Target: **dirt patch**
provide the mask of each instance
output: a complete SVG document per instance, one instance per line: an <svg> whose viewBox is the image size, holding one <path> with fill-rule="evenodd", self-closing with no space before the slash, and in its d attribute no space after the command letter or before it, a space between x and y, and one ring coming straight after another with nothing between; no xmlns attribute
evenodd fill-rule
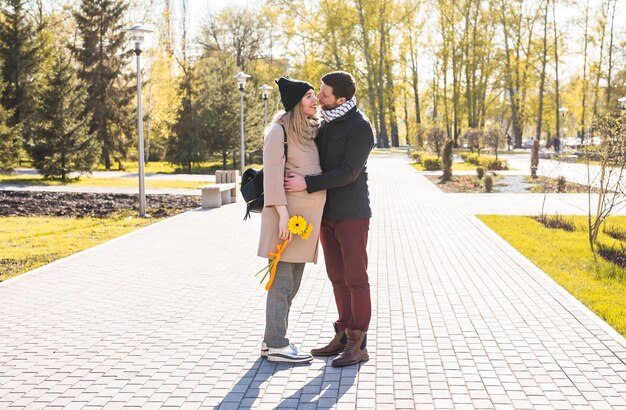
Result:
<svg viewBox="0 0 626 410"><path fill-rule="evenodd" d="M52 192L17 191L0 191L0 216L51 216L108 218L114 215L127 213L131 215L138 212L138 195L122 194L80 193ZM147 195L147 213L154 217L166 217L201 206L201 198L197 196L173 195Z"/></svg>

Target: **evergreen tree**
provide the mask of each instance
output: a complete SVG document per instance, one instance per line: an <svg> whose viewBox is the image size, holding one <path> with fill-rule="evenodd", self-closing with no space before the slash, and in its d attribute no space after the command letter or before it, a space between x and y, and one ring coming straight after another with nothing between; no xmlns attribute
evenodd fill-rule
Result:
<svg viewBox="0 0 626 410"><path fill-rule="evenodd" d="M16 134L7 124L10 116L10 112L0 105L0 172L11 172L18 162L20 142ZM0 92L2 92L4 88L4 84L0 83Z"/></svg>
<svg viewBox="0 0 626 410"><path fill-rule="evenodd" d="M89 117L84 116L87 95L84 85L77 78L68 57L62 51L57 54L50 70L44 78L44 82L38 95L33 124L31 129L32 141L27 147L36 169L46 177L60 177L65 180L71 171L91 171L97 160L100 150L98 142L89 131Z"/></svg>
<svg viewBox="0 0 626 410"><path fill-rule="evenodd" d="M234 60L224 53L214 52L200 61L198 78L202 79L201 93L199 93L201 110L199 114L202 133L206 138L207 145L212 152L219 152L222 157L222 167L226 169L228 156L235 148L239 150L240 116L239 94L235 78L232 74L236 69ZM250 111L246 111L246 115L250 115ZM250 147L250 144L246 143L246 147Z"/></svg>
<svg viewBox="0 0 626 410"><path fill-rule="evenodd" d="M132 51L123 52L127 41L124 31L123 17L127 12L128 6L125 0L82 0L78 11L74 13L81 44L73 48L75 54L82 67L79 76L87 86L88 97L86 111L91 116L90 133L94 133L102 148L101 156L106 169L111 169L111 157L124 157L130 140L128 134L132 129L132 116L129 107L133 97L133 89L129 82L132 73L125 73L124 68Z"/></svg>
<svg viewBox="0 0 626 410"><path fill-rule="evenodd" d="M23 122L30 114L32 87L42 54L42 49L38 43L37 29L27 14L26 1L22 0L6 0L1 2L2 8L0 19L0 60L4 63L2 69L2 78L6 85L2 94L2 103L5 109L10 110L11 114L8 119L8 126L13 127Z"/></svg>
<svg viewBox="0 0 626 410"><path fill-rule="evenodd" d="M206 141L201 136L201 126L199 121L198 94L196 80L192 67L187 65L183 67L183 75L179 86L182 97L176 121L172 128L173 133L167 141L166 159L170 162L179 166L191 174L192 165L206 160L208 157L208 153Z"/></svg>

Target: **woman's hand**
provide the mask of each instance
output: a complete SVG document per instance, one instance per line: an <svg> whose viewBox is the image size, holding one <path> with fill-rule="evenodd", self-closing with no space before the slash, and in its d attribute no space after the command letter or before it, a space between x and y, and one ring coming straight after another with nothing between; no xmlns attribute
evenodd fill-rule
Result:
<svg viewBox="0 0 626 410"><path fill-rule="evenodd" d="M279 238L282 240L287 240L292 241L293 235L288 229L289 215L286 206L276 206L276 209L279 215L279 222L278 226L279 234Z"/></svg>

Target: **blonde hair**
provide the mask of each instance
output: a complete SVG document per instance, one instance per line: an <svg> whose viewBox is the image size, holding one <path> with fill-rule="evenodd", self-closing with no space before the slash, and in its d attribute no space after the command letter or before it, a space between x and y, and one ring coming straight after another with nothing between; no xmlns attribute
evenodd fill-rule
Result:
<svg viewBox="0 0 626 410"><path fill-rule="evenodd" d="M286 112L283 110L278 111L274 116L271 123L265 131L266 135L270 127L275 124L283 124L288 135L299 144L303 145L312 143L311 139L305 137L305 134L310 133L312 125L310 118L306 116L303 110L301 102L299 102L294 108Z"/></svg>

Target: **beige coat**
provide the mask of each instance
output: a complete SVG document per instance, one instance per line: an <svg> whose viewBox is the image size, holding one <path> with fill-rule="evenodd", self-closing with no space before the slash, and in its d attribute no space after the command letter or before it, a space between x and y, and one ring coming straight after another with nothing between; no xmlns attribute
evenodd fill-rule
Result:
<svg viewBox="0 0 626 410"><path fill-rule="evenodd" d="M262 212L260 237L258 251L258 256L269 259L269 251L276 251L276 245L284 243L278 236L279 215L273 205L286 205L290 217L297 215L303 216L307 222L313 224L313 230L309 238L305 240L295 236L281 256L281 262L317 262L319 235L322 215L326 198L326 191L321 191L310 194L306 191L285 193L282 179L290 172L294 172L304 176L321 173L320 161L317 147L312 139L305 145L299 144L288 135L288 158L286 164L284 158L284 136L282 127L274 123L265 138L263 156L264 190L264 199L265 207Z"/></svg>

